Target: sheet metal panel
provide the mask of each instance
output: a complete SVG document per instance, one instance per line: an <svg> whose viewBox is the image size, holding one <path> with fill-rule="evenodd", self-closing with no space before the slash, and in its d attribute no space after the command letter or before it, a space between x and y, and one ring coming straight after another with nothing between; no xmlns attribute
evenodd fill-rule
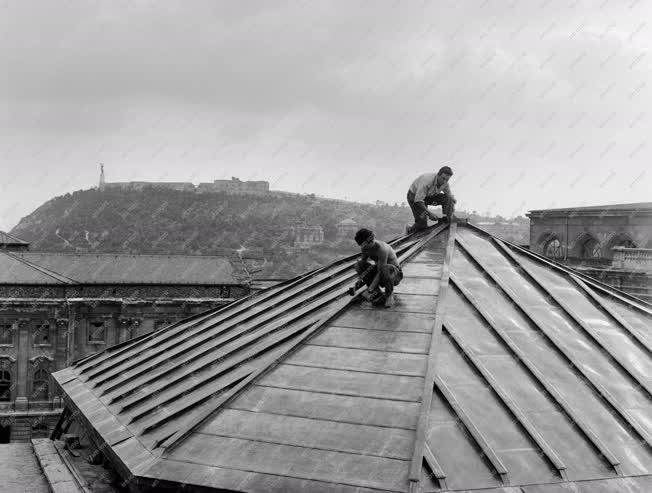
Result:
<svg viewBox="0 0 652 493"><path fill-rule="evenodd" d="M264 340L257 346L246 347L242 350L229 353L229 357L222 360L217 359L212 363L208 361L185 366L181 364L172 367L178 372L168 375L168 380L161 378L153 382L142 382L147 385L141 393L133 393L122 399L116 401L116 405L121 407L121 412L133 417L150 408L159 406L177 398L181 393L188 397L194 392L202 392L203 387L210 384L212 380L228 378L230 374L240 373L241 369L246 366L251 371L263 364L272 356L288 346L302 328L296 327L277 334L275 338L269 337Z"/></svg>
<svg viewBox="0 0 652 493"><path fill-rule="evenodd" d="M387 329L364 329L345 327L329 326L321 333L310 340L309 344L337 347L360 348L387 351L420 354L426 354L430 339L430 334L414 332L400 332Z"/></svg>
<svg viewBox="0 0 652 493"><path fill-rule="evenodd" d="M480 453L472 439L450 407L445 401L439 392L435 392L432 399L429 424L426 436L426 442L436 457L446 475L447 486L453 489L490 487L502 485L501 481Z"/></svg>
<svg viewBox="0 0 652 493"><path fill-rule="evenodd" d="M255 440L264 442L299 446L322 450L336 451L406 460L411 457L414 437L414 431L410 430L354 424L300 417L292 417L281 415L230 409L225 409L217 419L197 428L196 432L228 437Z"/></svg>
<svg viewBox="0 0 652 493"><path fill-rule="evenodd" d="M567 276L563 276L558 272L550 270L510 251L507 247L502 246L507 255L519 263L554 300L576 325L581 328L598 349L615 363L637 384L641 385L650 393L648 385L652 369L652 361L649 357L649 352L634 340L630 336L619 324L614 324L612 318L605 314L582 292L578 290L576 284Z"/></svg>
<svg viewBox="0 0 652 493"><path fill-rule="evenodd" d="M287 364L292 364L312 367L360 371L373 373L412 376L421 376L425 375L426 355L410 354L378 350L354 349L308 345L283 361Z"/></svg>
<svg viewBox="0 0 652 493"><path fill-rule="evenodd" d="M582 480L600 477L608 477L617 475L613 468L599 456L596 450L591 446L589 442L578 435L578 430L574 428L565 415L559 411L528 412L527 416L534 425L555 449L568 466L567 473L569 480Z"/></svg>
<svg viewBox="0 0 652 493"><path fill-rule="evenodd" d="M523 366L535 380L538 385L542 387L552 399L563 411L570 422L581 430L584 436L617 473L621 474L620 461L604 443L579 412L577 408L570 405L557 386L552 383L523 351L515 341L514 334L507 331L497 324L495 317L480 305L471 293L457 278L453 276L456 288L460 293L473 307L481 315L483 319L509 348L511 353Z"/></svg>
<svg viewBox="0 0 652 493"><path fill-rule="evenodd" d="M300 416L310 418L356 424L363 424L395 428L412 429L416 427L418 408L418 403L368 398L356 396L346 396L270 387L263 387L254 385L226 407L230 408L278 414L290 416Z"/></svg>
<svg viewBox="0 0 652 493"><path fill-rule="evenodd" d="M395 305L391 308L385 308L383 311L403 313L417 313L434 314L437 306L437 296L422 295L396 294L395 297ZM380 308L368 302L363 302L360 306L361 309L377 311Z"/></svg>
<svg viewBox="0 0 652 493"><path fill-rule="evenodd" d="M175 396L181 391L187 391L192 388L202 385L202 381L198 380L199 376L209 377L217 372L222 372L236 370L238 365L244 362L264 358L268 352L274 350L275 345L282 344L285 339L297 337L296 333L305 329L305 321L303 325L295 324L271 334L267 334L264 330L250 334L219 349L208 352L200 358L192 360L178 360L172 359L165 361L162 368L154 374L144 373L137 378L131 378L127 384L113 383L110 389L105 390L107 398L121 407L136 405L147 405L147 401L160 401L167 396ZM151 396L152 392L157 392L157 396Z"/></svg>
<svg viewBox="0 0 652 493"><path fill-rule="evenodd" d="M417 294L430 295L434 296L438 294L440 285L440 280L437 278L421 278L409 277L404 275L404 277L398 286L395 285L394 292L400 294Z"/></svg>
<svg viewBox="0 0 652 493"><path fill-rule="evenodd" d="M187 334L183 334L183 342L177 338L172 339L140 355L110 368L99 368L89 372L88 377L94 379L100 384L119 377L121 381L145 373L150 374L171 358L176 356L190 360L195 354L206 352L205 344L220 345L259 326L265 331L280 327L284 323L314 310L319 311L325 311L327 303L335 300L341 295L341 291L326 291L323 298L308 302L310 298L318 293L309 292L299 300L289 301L265 312L263 316L257 317L247 312L241 314L223 324L216 324L209 326L211 330L203 330L201 333L196 329ZM294 306L298 301L306 304L298 307ZM336 286L341 285L343 280L334 281Z"/></svg>
<svg viewBox="0 0 652 493"><path fill-rule="evenodd" d="M501 289L506 289L516 305L536 322L536 327L542 330L547 337L552 339L554 345L572 362L578 362L577 366L590 381L596 386L597 391L606 396L607 394L613 406L618 406L617 402L622 399L629 403L635 402L640 405L647 400L647 396L640 391L607 356L600 352L593 341L589 340L586 335L569 320L567 315L560 309L554 306L545 296L541 296L536 306L527 306L522 303L519 287L522 282L520 274L513 269L503 268L501 277L483 261L482 265L492 276L496 276ZM502 261L507 262L505 257Z"/></svg>
<svg viewBox="0 0 652 493"><path fill-rule="evenodd" d="M616 298L611 297L596 289L591 289L591 293L600 300L600 303L623 319L636 331L636 335L640 338L648 349L652 349L652 315L648 316L636 309L629 306Z"/></svg>
<svg viewBox="0 0 652 493"><path fill-rule="evenodd" d="M151 468L147 475L153 481L160 479L169 481L173 484L184 483L190 485L201 485L212 488L253 493L376 493L389 491L339 484L331 482L308 480L293 478L276 474L269 474L215 467L199 464L194 464L169 460L161 460Z"/></svg>
<svg viewBox="0 0 652 493"><path fill-rule="evenodd" d="M343 370L337 370L292 366L281 364L274 371L262 378L258 383L262 386L272 386L276 387L366 397L372 397L416 402L420 399L423 385L423 377L412 377L366 373Z"/></svg>
<svg viewBox="0 0 652 493"><path fill-rule="evenodd" d="M367 329L386 330L394 332L418 332L430 334L434 323L434 313L423 314L417 313L413 313L408 317L403 313L394 312L386 310L371 310L363 309L358 306L352 306L332 321L330 325Z"/></svg>
<svg viewBox="0 0 652 493"><path fill-rule="evenodd" d="M643 477L614 478L610 479L599 479L588 481L581 481L558 485L552 485L548 484L540 485L525 485L521 487L523 493L649 493L652 489L652 476L647 476Z"/></svg>
<svg viewBox="0 0 652 493"><path fill-rule="evenodd" d="M171 455L172 460L186 461L221 467L271 474L277 474L302 479L330 481L338 477L338 482L355 486L401 491L407 483L408 461L340 452L317 450L308 448L199 434L193 434L178 446Z"/></svg>

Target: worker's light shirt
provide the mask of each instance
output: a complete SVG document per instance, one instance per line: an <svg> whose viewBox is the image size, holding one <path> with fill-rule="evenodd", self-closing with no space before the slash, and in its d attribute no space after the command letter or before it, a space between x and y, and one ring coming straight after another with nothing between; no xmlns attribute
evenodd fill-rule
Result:
<svg viewBox="0 0 652 493"><path fill-rule="evenodd" d="M446 183L440 187L436 184L437 173L427 173L421 175L414 180L409 189L410 192L414 193L414 202L424 202L426 196L433 196L442 192L452 196L448 183Z"/></svg>

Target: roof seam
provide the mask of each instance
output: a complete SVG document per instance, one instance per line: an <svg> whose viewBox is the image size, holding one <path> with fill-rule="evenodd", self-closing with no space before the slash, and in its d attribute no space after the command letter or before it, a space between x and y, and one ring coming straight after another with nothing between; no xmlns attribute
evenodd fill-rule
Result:
<svg viewBox="0 0 652 493"><path fill-rule="evenodd" d="M220 433L209 433L195 430L191 433L211 436L215 436L219 437L236 439L246 441L258 443L264 443L287 446L313 450L317 450L329 452L333 452L346 454L357 455L368 457L374 457L409 462L410 458L403 458L396 456L392 456L372 454L340 449L319 447L320 446L312 446L269 440L265 440L235 435Z"/></svg>
<svg viewBox="0 0 652 493"><path fill-rule="evenodd" d="M618 402L601 384L593 380L580 364L579 366L575 361L571 355L556 338L558 337L554 335L537 322L536 318L527 307L520 303L515 293L490 269L482 264L479 260L475 258L469 253L473 261L489 277L538 330L542 334L548 339L557 350L583 377L590 385L598 395L602 397L621 417L624 423L637 432L644 440L648 446L652 447L652 439L649 434ZM459 238L455 241L459 243L463 250L468 251L463 242Z"/></svg>
<svg viewBox="0 0 652 493"><path fill-rule="evenodd" d="M480 315L516 357L518 362L524 366L532 376L558 404L569 419L583 432L585 437L609 462L620 475L621 471L616 467L621 463L601 440L589 425L584 422L564 398L560 391L549 382L538 368L525 354L511 338L506 331L499 326L488 311L482 307L469 291L455 276L451 276L451 280L459 290L461 294Z"/></svg>
<svg viewBox="0 0 652 493"><path fill-rule="evenodd" d="M448 234L437 299L437 304L431 333L431 337L428 354L429 354L421 397L421 403L417 425L417 433L415 439L415 444L409 472L410 490L419 489L426 442L426 431L428 424L436 375L436 367L439 344L445 313L450 267L452 259L457 228L457 224L453 221L448 228Z"/></svg>
<svg viewBox="0 0 652 493"><path fill-rule="evenodd" d="M282 413L265 410L258 411L241 407L228 405L223 408L256 414L264 414L276 416L283 416L299 418L310 420L321 421L332 423L340 423L373 428L390 429L398 429L408 431L415 431L416 427L408 427L393 425L370 424L361 422L347 421L301 415L288 413ZM256 386L259 384L254 384L252 385Z"/></svg>

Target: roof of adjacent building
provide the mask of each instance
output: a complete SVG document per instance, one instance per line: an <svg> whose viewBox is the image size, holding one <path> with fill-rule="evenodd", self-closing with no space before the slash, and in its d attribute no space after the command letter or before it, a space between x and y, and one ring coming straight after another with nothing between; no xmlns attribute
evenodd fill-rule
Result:
<svg viewBox="0 0 652 493"><path fill-rule="evenodd" d="M560 208L542 209L532 210L526 215L534 214L538 215L543 214L570 213L595 213L593 212L615 213L648 212L652 211L652 202L643 203L614 204L595 206L568 207Z"/></svg>
<svg viewBox="0 0 652 493"><path fill-rule="evenodd" d="M20 258L14 253L0 251L0 284L24 284L55 285L70 284L72 281L56 273L49 270L32 264Z"/></svg>
<svg viewBox="0 0 652 493"><path fill-rule="evenodd" d="M485 488L501 492L645 491L652 487L652 334L652 306L474 227L455 223L392 240L405 276L396 288L397 304L391 309L374 307L346 294L355 279L355 255L235 302L85 358L73 366L53 374L71 410L75 411L121 474L145 485L193 487L208 491L434 492Z"/></svg>
<svg viewBox="0 0 652 493"><path fill-rule="evenodd" d="M0 231L0 244L21 245L29 245L29 243L15 236L5 232Z"/></svg>
<svg viewBox="0 0 652 493"><path fill-rule="evenodd" d="M0 283L29 284L73 283L82 284L197 284L203 285L218 284L242 284L248 278L241 261L225 256L149 255L101 254L80 254L0 252L0 266L7 267L0 270Z"/></svg>
<svg viewBox="0 0 652 493"><path fill-rule="evenodd" d="M48 493L51 491L42 469L37 460L32 443L9 443L0 445L0 490L7 492Z"/></svg>

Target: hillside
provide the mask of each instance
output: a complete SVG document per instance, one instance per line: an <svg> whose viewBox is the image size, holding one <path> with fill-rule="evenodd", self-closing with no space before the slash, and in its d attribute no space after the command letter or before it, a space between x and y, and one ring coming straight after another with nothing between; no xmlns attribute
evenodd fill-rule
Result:
<svg viewBox="0 0 652 493"><path fill-rule="evenodd" d="M345 218L353 219L358 225L373 229L379 238L391 238L402 233L405 224L413 219L407 206L376 205L327 200L311 196L245 195L229 195L225 193L199 194L188 192L151 188L141 191L108 190L101 192L95 189L79 191L52 199L21 220L11 233L32 243L32 251L64 252L215 255L235 248L258 259L256 270L258 277L288 277L322 265L342 255L356 252L356 246L352 239L336 240L337 223ZM325 242L306 251L293 248L294 239L290 227L300 225L322 226ZM523 238L510 238L521 243ZM527 242L527 224L524 237Z"/></svg>

